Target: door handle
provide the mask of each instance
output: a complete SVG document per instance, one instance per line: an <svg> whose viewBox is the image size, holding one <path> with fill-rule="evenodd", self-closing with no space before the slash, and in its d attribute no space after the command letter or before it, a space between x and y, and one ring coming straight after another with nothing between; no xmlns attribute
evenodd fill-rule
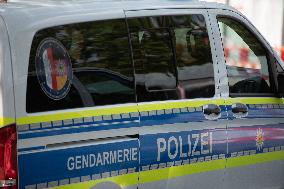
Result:
<svg viewBox="0 0 284 189"><path fill-rule="evenodd" d="M204 105L203 108L203 112L206 119L211 120L216 120L221 117L221 110L219 106L215 104L207 104L209 105Z"/></svg>
<svg viewBox="0 0 284 189"><path fill-rule="evenodd" d="M239 103L234 104L232 106L232 110L234 117L239 118L246 117L248 114L248 108L245 104Z"/></svg>

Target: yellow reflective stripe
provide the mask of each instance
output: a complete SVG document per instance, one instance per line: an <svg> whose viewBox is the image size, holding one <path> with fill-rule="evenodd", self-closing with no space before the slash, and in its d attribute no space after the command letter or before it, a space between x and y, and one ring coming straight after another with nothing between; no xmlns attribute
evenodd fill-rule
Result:
<svg viewBox="0 0 284 189"><path fill-rule="evenodd" d="M139 183L155 182L156 181L170 179L187 175L200 173L203 172L207 172L216 170L220 170L225 168L226 159L218 159L220 160L215 160L204 162L192 164L189 164L181 166L175 166L167 168L154 170L146 171L141 172L139 176Z"/></svg>
<svg viewBox="0 0 284 189"><path fill-rule="evenodd" d="M25 117L17 118L17 124L21 125L25 124L29 124L43 122L63 120L69 119L73 119L85 117L97 116L117 114L136 112L138 112L137 105L124 105L113 107L106 107L98 108L90 110L79 110L75 112L69 112L63 109L61 112L57 113L50 114L46 113L40 113L32 115ZM166 101L162 102L144 103L138 104L139 111L147 111L178 108L191 107L199 107L208 104L216 104L221 105L225 103L223 99L198 99L196 100L192 100L172 101L168 102Z"/></svg>
<svg viewBox="0 0 284 189"><path fill-rule="evenodd" d="M52 188L55 189L89 189L96 185L100 183L107 182L111 182L121 187L119 188L125 188L125 187L138 184L138 173L130 173L132 174L127 174L113 177L96 180L93 180L85 182L73 184L65 185Z"/></svg>
<svg viewBox="0 0 284 189"><path fill-rule="evenodd" d="M138 104L138 110L136 104L107 107L85 110L79 110L70 112L63 110L58 113L39 113L35 114L25 117L17 118L17 124L21 125L24 124L29 124L42 122L55 121L69 119L73 119L85 117L97 116L117 114L128 113L140 111L147 111L158 110L179 108L192 107L200 107L207 104L227 105L231 105L237 102L247 104L283 104L284 100L280 98L270 98L272 97L258 98L253 97L251 98L246 97L244 98L231 98L225 99L221 98L215 99L204 99L184 100L157 102L146 103L142 103Z"/></svg>
<svg viewBox="0 0 284 189"><path fill-rule="evenodd" d="M284 151L276 151L278 152L273 152L244 156L225 159L222 159L190 164L179 166L175 166L167 168L159 169L155 170L143 171L139 173L135 173L129 174L113 177L96 180L89 181L80 183L66 185L62 186L54 187L54 189L78 189L76 188L84 189L88 189L100 183L107 182L111 182L116 184L122 188L133 185L159 181L162 180L172 179L178 177L212 171L221 170L226 168L231 168L251 165L260 163L264 163L279 160L284 160ZM139 180L137 179L139 175Z"/></svg>
<svg viewBox="0 0 284 189"><path fill-rule="evenodd" d="M14 118L10 118L0 117L0 128L11 124L15 123L15 119Z"/></svg>
<svg viewBox="0 0 284 189"><path fill-rule="evenodd" d="M237 98L228 98L226 101L226 105L231 105L238 102L238 103L251 104L283 104L283 99L279 98L269 97L258 97L260 98L254 97L250 97L252 98L247 97L243 98L239 97Z"/></svg>
<svg viewBox="0 0 284 189"><path fill-rule="evenodd" d="M25 117L17 118L17 124L21 125L25 124L29 124L43 122L54 121L70 119L74 119L78 118L96 116L108 115L119 114L135 112L138 112L137 107L137 105L131 105L125 106L108 107L96 108L97 109L87 110L81 110L70 112L64 110L59 113L50 114L44 113L38 113L37 115L33 115Z"/></svg>
<svg viewBox="0 0 284 189"><path fill-rule="evenodd" d="M205 172L220 170L227 168L239 167L243 166L252 165L260 163L264 163L279 160L284 160L284 151L278 151L276 152L272 152L253 155L237 157L225 159L208 161L209 162L204 162L180 166L176 166L168 168L146 171L141 172L139 178L140 183L154 182L156 181L170 179L183 176Z"/></svg>
<svg viewBox="0 0 284 189"><path fill-rule="evenodd" d="M139 111L150 111L155 110L172 109L176 108L195 107L200 107L207 104L214 104L221 105L225 104L225 103L224 99L193 99L195 100L170 101L171 102L163 101L165 102L160 102L146 103L138 104Z"/></svg>
<svg viewBox="0 0 284 189"><path fill-rule="evenodd" d="M279 151L275 152L272 152L259 154L253 155L245 156L230 158L227 159L227 168L230 168L244 166L267 162L279 160L284 160L284 151Z"/></svg>

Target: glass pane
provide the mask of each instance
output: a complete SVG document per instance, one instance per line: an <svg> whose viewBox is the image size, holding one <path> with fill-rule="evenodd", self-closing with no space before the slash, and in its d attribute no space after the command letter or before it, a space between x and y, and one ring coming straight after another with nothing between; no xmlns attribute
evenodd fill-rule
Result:
<svg viewBox="0 0 284 189"><path fill-rule="evenodd" d="M112 20L106 21L92 22L68 25L50 28L40 31L35 35L30 58L27 92L27 112L38 112L52 110L57 110L70 108L117 104L122 103L134 102L135 98L133 72L132 64L130 58L128 36L124 20ZM64 46L70 57L72 64L72 71L73 75L70 90L64 98L60 99L52 99L43 91L37 79L37 74L35 58L39 44L47 38L56 39Z"/></svg>
<svg viewBox="0 0 284 189"><path fill-rule="evenodd" d="M229 18L222 17L218 18L219 27L221 32L221 36L223 40L223 44L228 74L229 81L230 93L272 93L269 77L268 61L267 54L265 49L255 36L245 27L240 23L236 21Z"/></svg>
<svg viewBox="0 0 284 189"><path fill-rule="evenodd" d="M214 96L215 92L214 72L213 65L210 43L206 26L205 19L203 15L191 15L189 16L175 16L171 17L171 22L173 29L174 35L174 39L176 54L178 77L179 84L178 87L179 97L188 99L195 98L210 97Z"/></svg>
<svg viewBox="0 0 284 189"><path fill-rule="evenodd" d="M135 67L135 73L137 88L138 101L149 101L162 100L175 99L177 98L176 91L176 71L170 30L167 26L167 17L149 17L147 18L141 18L129 19L128 21L130 28L131 43L133 52L133 56Z"/></svg>
<svg viewBox="0 0 284 189"><path fill-rule="evenodd" d="M172 89L176 87L176 80L174 74L173 54L170 42L169 30L165 29L149 29L144 31L139 32L139 48L141 52L141 58L144 62L143 63L143 69L137 69L136 72L137 79L143 77L144 77L145 81L145 85L147 90L157 90Z"/></svg>

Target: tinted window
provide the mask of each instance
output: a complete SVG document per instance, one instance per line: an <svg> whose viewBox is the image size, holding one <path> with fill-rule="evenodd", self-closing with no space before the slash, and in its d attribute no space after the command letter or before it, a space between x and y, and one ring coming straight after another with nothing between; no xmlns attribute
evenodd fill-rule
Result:
<svg viewBox="0 0 284 189"><path fill-rule="evenodd" d="M124 20L112 20L106 21L84 23L68 25L51 28L40 31L35 35L31 50L27 90L27 112L37 112L82 107L86 107L115 104L133 102L135 101L133 70L129 50L128 36ZM56 39L64 46L70 57L72 64L73 77L71 83L70 89L67 95L61 99L54 99L49 97L42 89L38 80L35 59L39 45L47 38ZM56 54L55 50L53 48L53 54Z"/></svg>
<svg viewBox="0 0 284 189"><path fill-rule="evenodd" d="M210 97L214 96L215 92L214 72L213 65L210 43L206 26L205 18L201 15L193 15L191 16L175 16L171 17L171 27L173 28L176 57L178 74L178 79L179 83L178 88L180 98L188 98L186 99L195 98Z"/></svg>
<svg viewBox="0 0 284 189"><path fill-rule="evenodd" d="M133 59L135 66L135 78L136 78L138 101L147 101L160 100L177 99L176 90L177 79L176 78L176 70L170 29L168 26L166 17L150 17L146 18L140 18L127 20L130 27L130 36L133 53Z"/></svg>
<svg viewBox="0 0 284 189"><path fill-rule="evenodd" d="M201 15L192 15L188 16L166 16L128 19L130 30L131 44L132 46L137 88L138 101L173 100L178 99L211 97L215 94L214 73L210 45L204 17Z"/></svg>
<svg viewBox="0 0 284 189"><path fill-rule="evenodd" d="M240 23L236 21L229 18L220 17L218 19L220 31L222 36L226 62L228 73L230 92L231 94L238 93L242 93L246 94L250 93L255 94L260 93L260 94L272 92L269 71L267 54L265 49L256 37L244 26Z"/></svg>

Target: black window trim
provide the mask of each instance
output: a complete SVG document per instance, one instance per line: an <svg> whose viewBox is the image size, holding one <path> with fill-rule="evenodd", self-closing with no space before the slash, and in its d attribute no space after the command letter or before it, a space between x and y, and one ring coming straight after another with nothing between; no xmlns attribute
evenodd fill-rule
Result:
<svg viewBox="0 0 284 189"><path fill-rule="evenodd" d="M276 97L278 96L274 93L230 93L229 97L235 98L240 97Z"/></svg>
<svg viewBox="0 0 284 189"><path fill-rule="evenodd" d="M131 39L130 28L128 22L129 19L135 19L153 17L166 16L164 17L180 16L201 15L204 17L209 40L212 59L214 77L214 95L209 98L214 98L216 95L217 90L216 89L216 82L214 66L214 59L213 54L214 48L213 48L211 43L213 43L215 39L213 38L211 39L209 34L210 28L210 20L205 19L209 17L209 15L201 12L198 13L194 13L174 14L167 14L155 15L155 14L139 16L129 17L128 18L126 14L125 20L127 28L128 33L129 47L131 55L131 59L133 68L134 80L134 87L135 91L136 103L142 103L138 101L137 87L136 82L135 62L134 61L132 44ZM173 33L172 33L174 28L171 24L166 27L161 27L159 28L164 28L169 30L170 39L171 47L173 52L174 72L176 79L176 88L174 89L153 90L148 90L148 92L165 92L169 91L176 90L179 84L178 75L178 70L176 52L176 48L173 41ZM142 30L153 29L158 29L156 28L149 28L145 29L145 28ZM181 100L193 100L191 99L178 99ZM187 9L185 8L180 8L183 9ZM197 99L199 98L195 98L193 99Z"/></svg>

